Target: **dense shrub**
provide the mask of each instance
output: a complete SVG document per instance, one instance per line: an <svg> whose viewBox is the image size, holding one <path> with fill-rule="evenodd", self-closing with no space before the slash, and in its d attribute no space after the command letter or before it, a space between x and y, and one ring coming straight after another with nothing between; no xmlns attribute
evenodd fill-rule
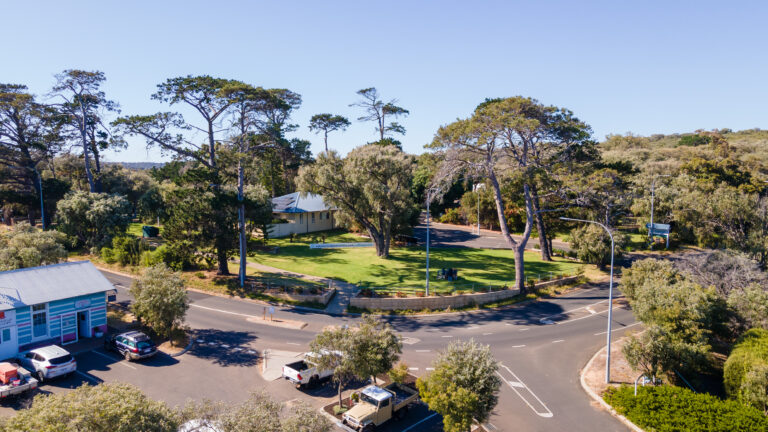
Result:
<svg viewBox="0 0 768 432"><path fill-rule="evenodd" d="M724 366L724 382L726 390L729 396L733 398L738 398L743 384L744 379L749 371L760 365L768 365L768 330L762 329L751 329L744 334L735 345Z"/></svg>
<svg viewBox="0 0 768 432"><path fill-rule="evenodd" d="M623 386L619 388L613 388L606 391L604 399L620 413L642 428L659 432L685 431L690 432L718 432L761 431L768 430L768 417L758 410L735 401L723 400L711 395L696 393L682 387L666 386L638 388L638 395L634 396L633 386Z"/></svg>
<svg viewBox="0 0 768 432"><path fill-rule="evenodd" d="M129 236L120 236L112 238L112 248L104 247L100 249L100 255L104 261L111 264L116 262L123 266L131 265L132 266L138 266L141 260L142 253L148 249L148 245L140 238Z"/></svg>
<svg viewBox="0 0 768 432"><path fill-rule="evenodd" d="M440 216L439 221L444 223L457 224L462 223L462 218L459 209L455 208L450 208L445 210L444 214Z"/></svg>
<svg viewBox="0 0 768 432"><path fill-rule="evenodd" d="M602 267L610 264L611 254L611 243L610 238L603 228L590 224L574 229L571 234L571 244L572 248L576 253L576 257L585 263L598 265ZM622 249L627 240L627 236L617 231L613 231L614 243L614 258L620 258Z"/></svg>

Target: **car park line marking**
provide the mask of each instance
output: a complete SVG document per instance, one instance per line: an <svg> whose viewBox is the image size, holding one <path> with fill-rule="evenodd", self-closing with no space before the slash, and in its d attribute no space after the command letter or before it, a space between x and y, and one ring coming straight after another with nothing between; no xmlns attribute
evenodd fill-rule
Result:
<svg viewBox="0 0 768 432"><path fill-rule="evenodd" d="M100 380L97 379L89 374L87 374L78 370L75 371L75 372L88 380L98 384L100 383Z"/></svg>
<svg viewBox="0 0 768 432"><path fill-rule="evenodd" d="M417 367L409 367L409 370L413 371L417 371L420 369Z"/></svg>
<svg viewBox="0 0 768 432"><path fill-rule="evenodd" d="M438 415L438 413L433 413L433 414L408 427L408 428L402 430L402 432L407 432L411 430L422 423Z"/></svg>
<svg viewBox="0 0 768 432"><path fill-rule="evenodd" d="M540 417L549 418L553 417L552 411L533 393L529 387L506 366L501 363L498 364L507 371L515 380L507 380L498 370L497 373L522 400ZM536 409L534 405L522 394L526 394L534 399L540 405L540 409Z"/></svg>
<svg viewBox="0 0 768 432"><path fill-rule="evenodd" d="M557 343L565 341L563 340L556 340L551 343Z"/></svg>
<svg viewBox="0 0 768 432"><path fill-rule="evenodd" d="M619 328L610 330L613 332L623 330L640 324L640 322L636 322L636 323ZM603 331L603 332L593 334L596 335L604 335L608 332L607 331Z"/></svg>
<svg viewBox="0 0 768 432"><path fill-rule="evenodd" d="M425 367L425 370L430 371L434 371L435 369L431 367L427 367L426 369Z"/></svg>
<svg viewBox="0 0 768 432"><path fill-rule="evenodd" d="M116 362L117 363L135 370L136 369L134 366L130 365L125 362L121 360L119 360L111 356L104 354L101 353L95 350L91 351L91 352L101 356L108 359Z"/></svg>
<svg viewBox="0 0 768 432"><path fill-rule="evenodd" d="M296 346L300 345L299 343L291 342L286 342L286 344L291 345L296 345Z"/></svg>
<svg viewBox="0 0 768 432"><path fill-rule="evenodd" d="M598 313L596 312L592 309L590 308L592 307L587 307L586 309L589 313L594 315L594 314Z"/></svg>
<svg viewBox="0 0 768 432"><path fill-rule="evenodd" d="M521 348L527 346L525 345L514 345L516 346L512 346L512 348Z"/></svg>
<svg viewBox="0 0 768 432"><path fill-rule="evenodd" d="M414 351L416 352L423 353L429 352L432 350L424 349L418 349Z"/></svg>

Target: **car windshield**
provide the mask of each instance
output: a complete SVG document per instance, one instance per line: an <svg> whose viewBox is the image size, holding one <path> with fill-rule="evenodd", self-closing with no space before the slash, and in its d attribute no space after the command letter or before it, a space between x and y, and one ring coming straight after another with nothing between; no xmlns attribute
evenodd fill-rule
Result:
<svg viewBox="0 0 768 432"><path fill-rule="evenodd" d="M66 363L67 363L72 360L72 356L70 354L66 354L66 355L50 359L49 362L53 365L60 365Z"/></svg>
<svg viewBox="0 0 768 432"><path fill-rule="evenodd" d="M150 341L138 341L137 344L137 348L141 349L150 348L154 346L154 344Z"/></svg>
<svg viewBox="0 0 768 432"><path fill-rule="evenodd" d="M369 396L365 394L361 394L360 396L362 401L366 402L375 406L378 406L378 402L376 400Z"/></svg>

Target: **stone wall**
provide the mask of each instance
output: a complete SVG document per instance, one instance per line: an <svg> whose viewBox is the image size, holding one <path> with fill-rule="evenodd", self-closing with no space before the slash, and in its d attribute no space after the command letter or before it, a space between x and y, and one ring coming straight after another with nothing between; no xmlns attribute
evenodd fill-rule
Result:
<svg viewBox="0 0 768 432"><path fill-rule="evenodd" d="M500 291L447 296L414 297L396 298L398 297L371 298L358 295L351 299L350 306L372 310L412 310L416 311L426 309L437 310L450 308L454 309L464 307L473 304L479 305L504 300L520 293L518 289L508 289ZM574 276L561 279L539 283L534 286L538 289L549 286L566 284L576 280L581 276Z"/></svg>

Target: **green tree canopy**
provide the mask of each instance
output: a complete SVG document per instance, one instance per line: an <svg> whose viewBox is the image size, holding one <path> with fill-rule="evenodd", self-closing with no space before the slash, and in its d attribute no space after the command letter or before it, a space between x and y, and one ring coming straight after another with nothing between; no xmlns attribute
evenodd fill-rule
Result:
<svg viewBox="0 0 768 432"><path fill-rule="evenodd" d="M139 278L135 280L130 290L134 300L131 306L133 313L143 322L163 337L170 337L175 329L180 328L183 323L187 311L189 307L189 303L184 283L179 274L171 270L162 263L145 270L144 274Z"/></svg>
<svg viewBox="0 0 768 432"><path fill-rule="evenodd" d="M99 248L110 243L113 236L124 233L131 221L131 204L124 198L120 196L78 191L67 193L63 199L58 202L56 215L57 229L67 235L74 245Z"/></svg>
<svg viewBox="0 0 768 432"><path fill-rule="evenodd" d="M388 258L393 229L410 220L413 213L417 211L410 193L413 173L413 159L394 146L381 147L373 145L366 145L355 148L343 159L334 151L321 153L315 164L303 167L299 173L298 185L304 191L322 195L326 201L340 209L340 221L355 223L367 231L374 243L378 257Z"/></svg>
<svg viewBox="0 0 768 432"><path fill-rule="evenodd" d="M318 133L322 132L324 136L325 151L328 152L328 133L338 130L346 130L351 124L347 118L342 116L325 113L313 115L310 120L309 129Z"/></svg>
<svg viewBox="0 0 768 432"><path fill-rule="evenodd" d="M64 247L65 235L55 231L40 231L24 223L20 223L15 225L12 231L0 235L0 271L54 264L66 260L67 253Z"/></svg>
<svg viewBox="0 0 768 432"><path fill-rule="evenodd" d="M31 408L19 411L12 417L3 421L1 430L11 432L48 432L71 431L128 432L140 431L153 432L177 432L179 425L179 419L175 412L162 403L148 398L138 389L132 385L121 383L107 383L94 386L84 385L64 393L50 394L40 394L35 397Z"/></svg>

